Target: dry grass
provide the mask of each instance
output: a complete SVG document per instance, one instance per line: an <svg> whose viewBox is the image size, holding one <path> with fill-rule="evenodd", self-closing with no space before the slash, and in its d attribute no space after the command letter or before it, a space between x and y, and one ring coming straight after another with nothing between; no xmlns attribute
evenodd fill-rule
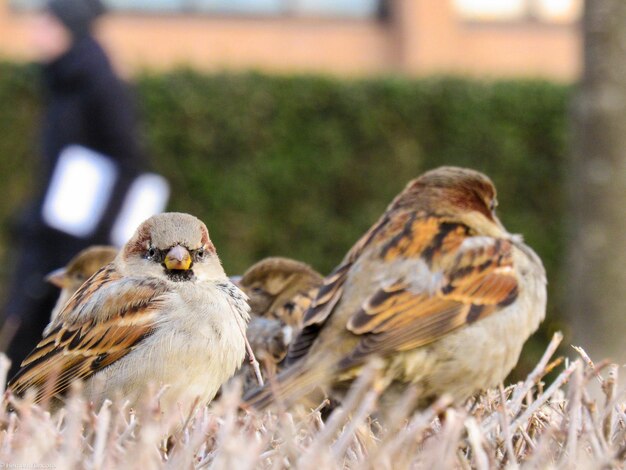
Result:
<svg viewBox="0 0 626 470"><path fill-rule="evenodd" d="M626 459L626 414L625 389L618 384L618 367L614 365L594 365L581 348L574 362L549 361L561 338L556 334L545 355L525 382L488 391L461 407L450 407L444 397L430 408L410 416L404 411L410 407L411 393L387 418L384 425L371 418L377 396L373 369L364 374L353 388L343 407L336 410L326 422L322 421L319 411L244 413L239 408L240 394L236 385L225 392L220 400L187 416L180 413L162 414L158 408L158 393L135 410L130 410L127 405L107 402L98 411L89 407L75 390L64 409L54 417L27 399L14 402L18 413L1 411L0 467L11 468L103 469L202 468L235 469L259 468L276 469L295 467L307 469L360 468L392 469L415 468L589 468L598 469L624 468ZM560 371L555 381L545 389L541 380L547 372L555 368ZM594 381L601 384L604 394L595 403L589 396ZM167 436L173 428L174 432L168 443ZM3 359L0 369L6 370Z"/></svg>

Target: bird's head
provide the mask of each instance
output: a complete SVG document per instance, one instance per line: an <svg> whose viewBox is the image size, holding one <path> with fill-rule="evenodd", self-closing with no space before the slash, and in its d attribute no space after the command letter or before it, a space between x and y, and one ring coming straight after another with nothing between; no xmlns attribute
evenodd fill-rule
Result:
<svg viewBox="0 0 626 470"><path fill-rule="evenodd" d="M129 274L140 272L144 275L162 278L175 282L185 282L199 280L215 280L225 278L225 274L213 244L210 240L207 228L203 222L191 215L182 213L164 213L153 216L142 223L133 236L125 246L120 254L121 259L129 270Z"/></svg>
<svg viewBox="0 0 626 470"><path fill-rule="evenodd" d="M405 209L423 211L433 215L458 218L475 228L487 230L488 234L499 235L506 232L496 214L497 200L497 194L493 182L485 175L477 171L461 167L444 166L432 170L409 182L403 192L395 198L390 207L391 210L401 210Z"/></svg>
<svg viewBox="0 0 626 470"><path fill-rule="evenodd" d="M101 246L97 245L86 248L73 257L65 267L53 271L46 276L46 280L60 289L66 289L71 293L75 292L82 284L101 268L111 262L116 256L118 251L115 247L109 246Z"/></svg>
<svg viewBox="0 0 626 470"><path fill-rule="evenodd" d="M291 259L279 257L270 257L257 262L245 272L238 284L244 292L248 295L252 313L258 316L273 316L283 304L291 300L298 294L320 285L323 278L307 264ZM291 319L284 318L277 318L289 324Z"/></svg>

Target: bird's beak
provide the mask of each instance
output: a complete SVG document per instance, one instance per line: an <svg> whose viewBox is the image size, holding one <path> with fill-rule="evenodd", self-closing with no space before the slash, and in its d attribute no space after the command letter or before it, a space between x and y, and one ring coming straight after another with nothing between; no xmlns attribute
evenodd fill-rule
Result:
<svg viewBox="0 0 626 470"><path fill-rule="evenodd" d="M505 228L499 218L494 214L493 213L493 218L495 223L502 231L506 233L507 232Z"/></svg>
<svg viewBox="0 0 626 470"><path fill-rule="evenodd" d="M184 247L180 245L176 245L170 249L166 256L164 261L165 265L168 270L189 270L192 261L191 256L188 250Z"/></svg>
<svg viewBox="0 0 626 470"><path fill-rule="evenodd" d="M66 269L64 268L59 268L49 273L45 278L46 281L55 286L61 289L65 288L67 284Z"/></svg>

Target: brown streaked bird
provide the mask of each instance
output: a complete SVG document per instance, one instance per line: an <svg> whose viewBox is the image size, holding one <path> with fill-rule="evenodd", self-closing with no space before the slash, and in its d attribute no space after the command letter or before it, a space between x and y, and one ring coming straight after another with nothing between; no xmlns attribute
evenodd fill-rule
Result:
<svg viewBox="0 0 626 470"><path fill-rule="evenodd" d="M297 328L301 325L303 314L310 304L311 298L316 295L316 290L322 283L323 277L308 265L292 259L280 257L269 257L258 262L248 269L238 283L241 288L248 296L252 314L260 317L275 318L287 325Z"/></svg>
<svg viewBox="0 0 626 470"><path fill-rule="evenodd" d="M279 368L279 364L285 357L290 343L300 329L304 312L309 306L323 280L322 276L306 264L292 259L280 257L270 257L257 262L244 273L238 284L248 297L251 308L251 319L248 326L247 337L258 360L264 367L265 375L274 376ZM247 364L238 374L244 376L244 390L248 390L257 384L252 368Z"/></svg>
<svg viewBox="0 0 626 470"><path fill-rule="evenodd" d="M322 384L330 396L341 397L366 362L375 357L382 359L385 389L380 400L381 408L393 403L410 384L419 390L419 407L447 393L459 403L481 389L495 385L504 379L517 362L523 345L544 318L547 298L545 272L540 259L517 235L509 234L496 216L496 190L488 177L476 171L453 167L440 167L410 182L392 202L382 216L346 255L342 263L328 276L304 318L303 329L290 347L286 361L288 368L278 376L276 386L257 389L246 396L247 404L261 409L277 399L292 404Z"/></svg>
<svg viewBox="0 0 626 470"><path fill-rule="evenodd" d="M119 251L113 246L103 246L97 245L86 248L73 257L65 267L57 269L46 276L46 280L62 290L55 306L52 311L50 320L52 321L74 293L78 290L81 285L101 268L112 261Z"/></svg>
<svg viewBox="0 0 626 470"><path fill-rule="evenodd" d="M118 394L134 404L150 383L156 386L170 385L161 398L162 405L169 409L177 403L187 405L198 397L203 404L211 400L219 388L239 367L245 356L244 334L249 310L245 295L226 277L205 225L192 215L178 213L166 213L153 216L141 224L134 235L112 262L101 269L78 290L47 328L42 340L22 364L21 368L9 383L9 389L18 394L35 387L37 400L53 399L52 406L58 406L58 402L73 380L84 380L86 396L95 403Z"/></svg>

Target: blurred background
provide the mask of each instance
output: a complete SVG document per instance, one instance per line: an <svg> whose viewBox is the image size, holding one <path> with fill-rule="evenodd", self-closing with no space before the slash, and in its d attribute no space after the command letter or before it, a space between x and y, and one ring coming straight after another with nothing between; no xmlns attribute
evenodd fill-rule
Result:
<svg viewBox="0 0 626 470"><path fill-rule="evenodd" d="M206 0L105 0L112 14L102 20L100 37L123 72L131 75L145 69L165 71L181 65L205 72L258 70L275 73L320 73L343 77L401 74L412 76L439 73L469 74L482 77L539 77L572 82L578 75L581 67L579 22L582 0ZM28 10L43 2L39 0L6 0L0 10L0 25L3 35L0 51L3 56L21 59L32 57L27 30Z"/></svg>
<svg viewBox="0 0 626 470"><path fill-rule="evenodd" d="M541 331L529 342L516 377L533 367L554 330L565 331L565 352L572 342L583 345L597 358L625 359L624 280L626 169L626 125L617 116L626 116L626 90L621 35L626 34L626 9L620 0L597 0L586 5L580 0L108 0L109 13L98 22L96 34L117 69L131 84L138 104L142 141L155 169L169 180L172 192L169 209L189 212L205 220L228 274L240 273L258 259L273 254L303 259L322 273L328 273L410 179L438 165L463 165L483 171L493 179L499 191L500 216L509 231L523 234L545 263L549 278L549 312ZM37 165L37 132L42 103L27 30L35 1L11 0L0 4L0 243L0 282L9 276L10 245L7 228L17 206L33 189L33 167ZM9 296L5 284L1 282L0 295Z"/></svg>

